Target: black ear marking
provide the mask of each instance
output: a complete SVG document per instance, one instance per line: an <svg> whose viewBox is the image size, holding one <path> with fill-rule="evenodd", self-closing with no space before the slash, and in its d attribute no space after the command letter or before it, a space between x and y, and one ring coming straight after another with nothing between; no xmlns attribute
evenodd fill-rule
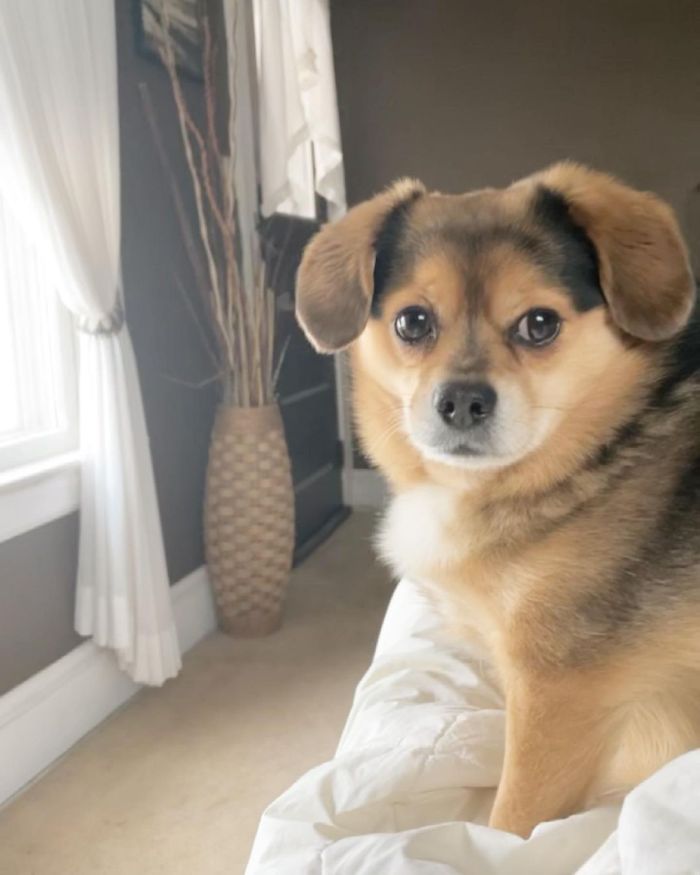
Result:
<svg viewBox="0 0 700 875"><path fill-rule="evenodd" d="M369 319L374 295L377 243L388 218L402 203L414 200L426 192L424 186L416 180L403 179L370 200L357 205L338 221L325 225L308 243L297 272L295 308L297 319L312 345L320 352L333 353L348 346L360 336Z"/></svg>
<svg viewBox="0 0 700 875"><path fill-rule="evenodd" d="M654 194L629 187L615 178L566 160L554 165L531 178L534 183L545 186L564 196L574 223L585 230L597 253L599 280L611 318L621 331L637 339L652 342L668 340L678 334L687 323L694 303L695 289L688 253L679 224L670 206Z"/></svg>
<svg viewBox="0 0 700 875"><path fill-rule="evenodd" d="M380 314L382 294L386 289L393 274L397 273L397 268L400 255L401 244L404 238L408 214L412 205L421 195L422 191L415 191L411 196L397 204L387 215L380 228L374 243L375 257L373 274L374 286L371 308L371 315L376 318Z"/></svg>
<svg viewBox="0 0 700 875"><path fill-rule="evenodd" d="M565 287L570 291L576 309L581 313L603 304L605 300L600 282L598 253L593 243L584 229L573 220L568 203L564 195L540 183L536 190L532 211L536 222L547 234L555 245L550 261L552 267Z"/></svg>

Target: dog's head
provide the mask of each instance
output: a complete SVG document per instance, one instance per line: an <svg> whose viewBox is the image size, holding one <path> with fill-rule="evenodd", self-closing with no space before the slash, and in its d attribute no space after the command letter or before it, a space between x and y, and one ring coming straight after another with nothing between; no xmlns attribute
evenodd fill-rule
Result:
<svg viewBox="0 0 700 875"><path fill-rule="evenodd" d="M396 410L404 439L427 460L469 468L504 467L543 447L566 420L576 416L579 430L597 418L595 411L633 389L646 355L684 328L694 302L694 285L683 241L670 208L654 196L632 190L611 177L565 162L502 190L485 190L459 196L428 194L420 183L406 180L350 211L340 222L324 227L307 248L297 280L297 315L310 340L321 351L332 352L353 344L363 381L370 381L387 401L386 417Z"/></svg>

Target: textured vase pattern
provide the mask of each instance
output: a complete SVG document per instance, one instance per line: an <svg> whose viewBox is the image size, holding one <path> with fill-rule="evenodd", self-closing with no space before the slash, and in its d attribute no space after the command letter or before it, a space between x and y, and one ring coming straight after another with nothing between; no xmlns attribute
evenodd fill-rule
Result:
<svg viewBox="0 0 700 875"><path fill-rule="evenodd" d="M231 634L251 636L268 634L280 627L286 589L292 562L294 539L294 499L289 458L281 417L277 405L255 408L221 407L217 413L210 448L205 501L205 536L207 564L215 595L220 627Z"/></svg>

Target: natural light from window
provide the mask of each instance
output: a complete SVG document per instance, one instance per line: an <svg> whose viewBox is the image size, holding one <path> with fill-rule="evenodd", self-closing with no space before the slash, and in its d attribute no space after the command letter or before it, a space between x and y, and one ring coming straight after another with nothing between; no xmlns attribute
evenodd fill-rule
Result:
<svg viewBox="0 0 700 875"><path fill-rule="evenodd" d="M31 237L16 220L8 203L0 197L0 473L70 451L77 446L75 352L70 318L58 299L55 278L33 244Z"/></svg>

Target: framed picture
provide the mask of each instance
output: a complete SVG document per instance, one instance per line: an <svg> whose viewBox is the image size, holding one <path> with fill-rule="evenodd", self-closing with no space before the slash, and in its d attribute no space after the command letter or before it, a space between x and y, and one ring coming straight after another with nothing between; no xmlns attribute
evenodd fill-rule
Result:
<svg viewBox="0 0 700 875"><path fill-rule="evenodd" d="M163 19L169 23L169 33L175 54L178 70L184 75L199 80L203 78L203 65L202 0L133 0L134 18L137 51L146 58L159 61L158 43L162 37L163 29ZM163 8L167 10L167 15L163 16Z"/></svg>

